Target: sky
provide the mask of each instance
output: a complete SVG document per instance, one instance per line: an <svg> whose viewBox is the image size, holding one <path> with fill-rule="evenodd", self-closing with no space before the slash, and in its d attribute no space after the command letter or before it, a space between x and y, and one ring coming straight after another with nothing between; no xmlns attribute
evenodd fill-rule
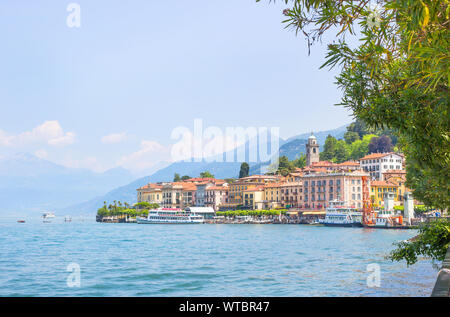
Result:
<svg viewBox="0 0 450 317"><path fill-rule="evenodd" d="M333 82L338 70L318 70L325 58L326 44L313 46L309 55L306 41L284 26L282 10L286 8L284 1L275 2L248 0L179 0L167 1L145 0L123 1L105 0L87 1L21 1L5 0L0 2L0 36L2 40L0 54L0 157L19 152L26 152L68 167L87 168L98 172L120 166L141 174L170 159L170 148L176 141L170 136L177 127L193 128L195 119L201 119L204 127L278 127L282 139L306 132L333 129L353 121L348 110L334 105L340 101L341 93ZM69 27L66 20L75 11L66 10L71 2L80 6L80 27Z"/></svg>

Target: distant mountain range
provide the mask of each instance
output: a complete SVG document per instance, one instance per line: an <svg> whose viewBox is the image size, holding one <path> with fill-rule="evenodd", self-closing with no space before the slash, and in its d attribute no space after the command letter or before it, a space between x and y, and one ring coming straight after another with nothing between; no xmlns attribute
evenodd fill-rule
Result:
<svg viewBox="0 0 450 317"><path fill-rule="evenodd" d="M209 171L217 178L230 178L238 176L241 162L226 163L220 162L178 162L170 164L164 163L160 169L148 176L137 179L128 170L121 168L115 168L102 173L96 173L86 169L70 168L53 163L30 154L23 153L0 158L0 208L1 214L18 215L37 215L41 212L48 210L53 211L60 215L94 215L105 200L109 203L114 200L131 203L136 202L136 189L150 182L172 181L175 173L197 177L201 172ZM305 151L305 145L310 133L304 133L285 140L280 140L279 155L285 155L291 160L296 158ZM346 125L337 129L319 132L314 132L319 144L323 144L328 134L341 139L346 131ZM268 164L258 159L258 161L250 164L250 174L260 173L263 166ZM246 155L255 149L250 141L238 148L245 151Z"/></svg>
<svg viewBox="0 0 450 317"><path fill-rule="evenodd" d="M131 203L136 203L136 189L150 182L172 181L175 173L182 175L188 175L192 177L197 177L201 172L208 171L212 173L216 178L230 178L237 177L239 173L241 162L226 163L222 162L177 162L166 167L149 176L140 178L126 185L114 189L103 195L82 203L71 206L60 210L66 213L73 214L93 215L100 206L102 206L104 201L109 203L114 200ZM285 155L291 160L299 157L301 153L305 153L305 145L311 133L304 133L285 140L281 140L279 151L280 156ZM326 131L314 132L319 144L323 145L327 136L331 135L339 139L343 138L347 125L335 129ZM263 161L250 164L250 174L256 174L261 172L261 168L265 165ZM246 149L247 154L250 147L248 143L241 147Z"/></svg>
<svg viewBox="0 0 450 317"><path fill-rule="evenodd" d="M0 159L0 209L2 213L15 214L30 214L65 207L103 194L114 186L128 183L135 178L130 172L122 168L115 168L102 173L96 173L86 169L69 168L48 161L26 153L22 153Z"/></svg>

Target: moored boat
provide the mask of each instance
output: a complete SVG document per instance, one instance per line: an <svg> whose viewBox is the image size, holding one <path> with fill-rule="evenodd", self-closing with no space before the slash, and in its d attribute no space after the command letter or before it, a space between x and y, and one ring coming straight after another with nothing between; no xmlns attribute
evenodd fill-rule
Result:
<svg viewBox="0 0 450 317"><path fill-rule="evenodd" d="M316 219L308 223L307 224L307 225L314 226L322 226L325 224L321 223L321 219Z"/></svg>
<svg viewBox="0 0 450 317"><path fill-rule="evenodd" d="M150 210L147 217L136 217L136 222L139 224L196 224L203 223L204 219L202 216L187 212L177 208L159 208Z"/></svg>
<svg viewBox="0 0 450 317"><path fill-rule="evenodd" d="M43 222L45 223L50 223L55 216L52 212L46 212L42 214Z"/></svg>
<svg viewBox="0 0 450 317"><path fill-rule="evenodd" d="M343 227L362 227L362 212L360 212L356 209L352 207L345 206L344 202L335 200L330 202L330 206L326 210L326 215L324 219L319 219L319 223L326 226Z"/></svg>
<svg viewBox="0 0 450 317"><path fill-rule="evenodd" d="M404 224L402 215L396 214L392 211L388 210L381 210L377 211L373 211L372 216L368 222L364 225L366 228L385 229L408 229L411 227Z"/></svg>
<svg viewBox="0 0 450 317"><path fill-rule="evenodd" d="M368 228L381 229L409 229L413 227L404 223L402 214L394 210L394 196L391 192L384 193L384 208L380 210L374 210L371 205L370 200L365 204L364 221L364 227ZM413 209L413 205L409 206L405 206L409 209ZM408 218L412 218L410 214L406 213ZM410 200L408 197L406 199Z"/></svg>

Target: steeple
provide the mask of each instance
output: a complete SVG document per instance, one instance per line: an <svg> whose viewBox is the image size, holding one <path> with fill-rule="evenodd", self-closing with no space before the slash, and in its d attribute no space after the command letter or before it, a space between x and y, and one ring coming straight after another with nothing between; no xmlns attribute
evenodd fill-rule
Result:
<svg viewBox="0 0 450 317"><path fill-rule="evenodd" d="M316 138L312 132L308 139L306 146L306 166L308 166L312 164L313 163L318 162L320 161L319 152L319 145Z"/></svg>

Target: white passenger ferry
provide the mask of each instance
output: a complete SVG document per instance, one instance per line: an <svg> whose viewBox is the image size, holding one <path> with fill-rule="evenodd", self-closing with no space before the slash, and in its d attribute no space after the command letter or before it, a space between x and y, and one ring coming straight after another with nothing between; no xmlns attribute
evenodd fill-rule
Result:
<svg viewBox="0 0 450 317"><path fill-rule="evenodd" d="M320 223L326 226L349 227L363 227L362 220L362 212L357 211L357 209L349 207L344 206L344 202L335 200L336 201L330 201L330 207L326 211L326 215L324 219L319 219L319 223Z"/></svg>
<svg viewBox="0 0 450 317"><path fill-rule="evenodd" d="M187 213L181 209L175 208L159 208L150 210L147 217L137 217L136 220L138 224L196 224L203 223L204 219L202 216L191 213Z"/></svg>

